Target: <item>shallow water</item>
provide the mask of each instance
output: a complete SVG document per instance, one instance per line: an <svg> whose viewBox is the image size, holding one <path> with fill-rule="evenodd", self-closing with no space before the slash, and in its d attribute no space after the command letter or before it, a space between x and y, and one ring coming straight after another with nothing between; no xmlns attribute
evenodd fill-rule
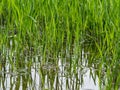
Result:
<svg viewBox="0 0 120 90"><path fill-rule="evenodd" d="M63 68L63 70L61 69L54 77L54 83L51 84L53 85L49 84L52 83L48 80L50 80L49 75L46 74L45 77L45 81L43 86L45 86L42 88L46 89L50 89L52 86L54 89L55 90L77 90L75 89L80 90L99 90L98 81L98 77L95 82L94 84L94 82L91 76L90 77L90 72L89 68L88 71L87 69L84 75L82 76L83 80L82 86L80 83L81 77L80 71L78 69L78 73L79 73L77 77L73 74L73 75L69 77L70 76L65 76L64 74L65 72ZM40 90L40 89L42 90L41 83L41 79L40 74L36 71L37 70L32 68L31 72L32 76L32 80L36 82L33 83L35 83L35 87L33 87L37 89L35 90Z"/></svg>
<svg viewBox="0 0 120 90"><path fill-rule="evenodd" d="M10 50L8 50L6 56L6 60L1 61L0 66L1 71L0 72L0 90L99 90L98 79L98 78L94 73L95 68L87 67L86 66L87 55L83 55L82 58L83 61L81 66L80 67L78 66L70 69L70 66L68 60L67 62L65 58L58 57L57 60L58 61L57 64L56 64L52 62L47 62L43 65L41 64L42 58L38 58L38 56L32 57L30 62L28 59L27 61L28 57L21 58L24 59L24 60L20 62L20 58L16 63L16 57L12 58L12 62L10 59L12 57L7 57L11 54L13 57L13 55ZM95 80L93 80L93 78L94 76L95 78ZM82 53L84 54L84 50ZM91 76L93 75L93 77ZM64 61L66 62L63 62ZM92 72L92 75L91 74Z"/></svg>

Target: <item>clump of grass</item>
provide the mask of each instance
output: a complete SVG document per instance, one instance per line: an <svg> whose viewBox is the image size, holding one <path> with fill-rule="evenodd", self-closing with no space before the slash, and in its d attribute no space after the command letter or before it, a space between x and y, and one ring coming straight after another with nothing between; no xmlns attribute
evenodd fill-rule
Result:
<svg viewBox="0 0 120 90"><path fill-rule="evenodd" d="M23 56L28 50L29 54L29 55L34 54L34 55L38 54L42 55L43 59L43 62L46 62L47 58L57 58L60 54L62 58L63 57L70 57L70 64L75 67L78 65L79 61L78 61L80 57L81 59L81 54L83 47L87 52L91 52L91 55L89 60L88 61L89 66L93 66L92 65L97 63L97 68L99 72L98 76L101 77L103 72L102 70L105 69L106 71L106 75L108 79L108 84L110 81L111 85L114 79L110 79L111 71L114 78L115 77L116 81L115 88L118 88L118 84L119 78L120 75L116 76L113 74L118 72L119 65L116 63L119 63L119 35L120 21L119 4L120 4L119 0L113 0L109 1L109 0L104 1L100 0L84 0L78 1L80 0L73 1L65 0L67 1L62 0L58 1L58 0L51 1L39 0L29 1L19 0L15 1L15 0L10 1L8 0L2 0L0 3L0 49L3 49L3 46L11 48L16 51L16 52L18 56L20 52ZM9 45L11 40L12 42L12 46ZM41 48L37 49L39 48L37 47L43 47ZM71 58L74 56L76 58ZM64 52L64 54L60 53ZM39 53L37 52L40 51ZM111 87L110 85L109 88Z"/></svg>

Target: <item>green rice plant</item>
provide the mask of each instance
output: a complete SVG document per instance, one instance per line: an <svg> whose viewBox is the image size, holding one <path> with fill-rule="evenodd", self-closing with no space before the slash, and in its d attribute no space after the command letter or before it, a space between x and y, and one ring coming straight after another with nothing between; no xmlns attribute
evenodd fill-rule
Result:
<svg viewBox="0 0 120 90"><path fill-rule="evenodd" d="M77 66L81 66L82 63L78 63L83 61L82 56L82 51L84 48L84 52L90 52L88 63L88 66L91 67L96 64L95 68L98 69L98 74L99 80L104 73L108 82L105 82L106 86L106 89L110 89L112 86L112 80L116 79L115 89L119 88L118 87L119 75L115 76L114 74L118 74L118 70L119 66L117 63L119 63L119 46L120 16L119 8L120 0L79 0L74 1L70 0L48 0L50 1L42 0L27 1L21 0L11 0L13 1L6 0L2 0L0 3L0 49L2 53L7 54L7 51L3 51L3 47L6 48L11 49L11 53L16 52L17 62L17 66L20 67L19 65L21 54L24 58L27 55L31 57L37 56L36 53L42 57L42 64L48 62L57 63L59 61L55 59L59 57L67 58L70 63L70 68L74 67L75 71ZM12 63L12 55L10 55L10 61L14 68L14 63ZM110 76L112 74L114 78L111 79ZM10 41L12 41L12 45L10 45ZM21 61L25 61L23 57ZM102 86L102 81L99 82ZM110 83L110 85L106 84Z"/></svg>

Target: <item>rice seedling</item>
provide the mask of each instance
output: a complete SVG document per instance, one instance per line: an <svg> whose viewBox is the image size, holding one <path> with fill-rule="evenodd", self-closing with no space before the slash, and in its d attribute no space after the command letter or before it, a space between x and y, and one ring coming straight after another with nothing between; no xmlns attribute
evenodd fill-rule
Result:
<svg viewBox="0 0 120 90"><path fill-rule="evenodd" d="M27 64L29 67L33 65L31 64L38 61L41 63L41 67L48 63L53 63L53 65L58 65L58 58L63 58L61 63L68 63L70 67L68 71L71 75L76 73L76 78L78 74L77 71L78 66L82 70L83 63L85 62L85 67L93 68L97 71L93 72L97 75L90 74L95 79L98 75L100 89L104 88L107 90L112 88L116 90L119 88L119 82L120 78L119 71L120 66L119 63L120 45L119 41L120 41L119 37L120 33L120 11L119 13L120 1L118 0L74 0L76 1L70 0L48 0L50 1L42 0L27 1L21 0L1 0L0 3L0 57L6 61L5 64L8 61L14 71L15 68L28 67L24 64ZM88 53L87 58L87 62L83 58L83 52ZM52 80L55 76L55 72L52 78L51 76ZM50 81L52 85L54 81ZM44 71L38 70L42 73ZM25 82L29 81L27 78ZM20 79L18 76L18 82ZM43 79L42 82L46 80ZM26 88L26 86L23 87Z"/></svg>

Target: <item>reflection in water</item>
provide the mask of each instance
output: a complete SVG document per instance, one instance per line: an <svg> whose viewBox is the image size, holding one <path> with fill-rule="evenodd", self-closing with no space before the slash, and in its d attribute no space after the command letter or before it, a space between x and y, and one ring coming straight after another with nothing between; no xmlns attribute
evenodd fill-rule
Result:
<svg viewBox="0 0 120 90"><path fill-rule="evenodd" d="M74 73L70 76L71 75L66 75L67 71L65 69L65 65L61 63L63 62L60 62L63 60L59 59L58 64L58 68L59 66L58 74L57 72L54 76L54 73L47 72L44 76L39 76L43 73L38 72L39 69L35 68L31 68L31 71L32 79L34 83L35 90L40 90L54 88L54 90L99 90L98 82L98 78L95 79L95 83L90 74L92 72L94 71L92 71L88 68L84 69L87 70L83 73L85 74L79 73L81 72L80 69L80 67L77 72L78 72L77 78L76 75ZM54 83L52 85L51 83L49 74L55 77L51 79L54 79ZM44 82L42 86L41 85L42 79L39 78L44 77ZM81 78L83 78L83 83L81 86L80 80L81 82Z"/></svg>
<svg viewBox="0 0 120 90"><path fill-rule="evenodd" d="M7 61L3 63L5 64L0 63L1 64L0 79L0 90L89 90L99 90L98 84L98 80L97 76L95 80L93 80L94 74L92 78L91 73L94 73L94 69L90 68L84 66L84 63L83 66L85 67L76 67L75 66L76 70L75 72L73 68L70 69L70 66L68 61L64 62L62 61L66 61L59 57L57 65L53 63L49 62L42 66L40 62L38 62L38 58L35 57L31 63L28 59L28 62L22 62L22 61L11 63L9 59L9 58L5 60ZM86 58L84 57L82 57L84 62L85 60L86 62ZM26 58L21 58L25 61L26 61ZM34 60L35 59L37 60Z"/></svg>
<svg viewBox="0 0 120 90"><path fill-rule="evenodd" d="M38 89L42 87L40 86L41 84L40 80L41 82L40 76L38 72L38 70L37 72L35 68L31 68L31 74L33 86L35 90L40 90Z"/></svg>
<svg viewBox="0 0 120 90"><path fill-rule="evenodd" d="M84 74L83 79L83 85L82 85L80 90L99 90L98 79L97 77L94 84L94 82L93 79L90 74L90 70L88 68L88 71ZM95 84L96 82L96 86Z"/></svg>

